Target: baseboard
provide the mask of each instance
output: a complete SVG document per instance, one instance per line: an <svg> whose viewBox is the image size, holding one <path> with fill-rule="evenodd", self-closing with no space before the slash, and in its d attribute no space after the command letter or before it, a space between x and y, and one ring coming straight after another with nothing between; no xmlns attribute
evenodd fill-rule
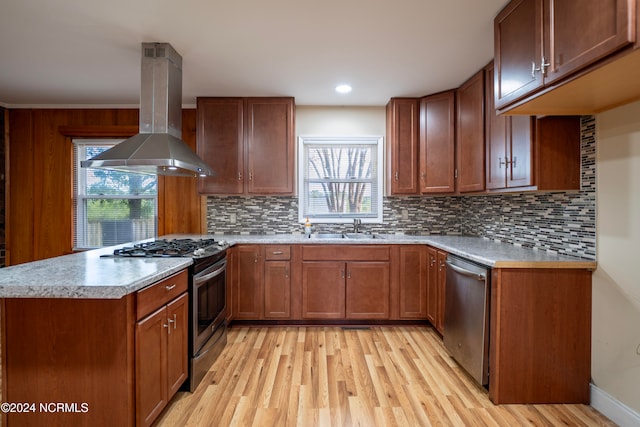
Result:
<svg viewBox="0 0 640 427"><path fill-rule="evenodd" d="M591 406L615 423L622 427L634 427L640 425L640 415L632 409L620 402L609 394L595 385L590 383L590 394Z"/></svg>

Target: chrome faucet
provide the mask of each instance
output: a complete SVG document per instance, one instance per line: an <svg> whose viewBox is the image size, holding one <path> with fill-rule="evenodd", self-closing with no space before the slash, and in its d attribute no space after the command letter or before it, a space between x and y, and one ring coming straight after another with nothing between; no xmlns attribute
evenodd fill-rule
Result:
<svg viewBox="0 0 640 427"><path fill-rule="evenodd" d="M354 218L353 223L353 232L355 233L359 233L359 226L362 224L361 219L357 218Z"/></svg>

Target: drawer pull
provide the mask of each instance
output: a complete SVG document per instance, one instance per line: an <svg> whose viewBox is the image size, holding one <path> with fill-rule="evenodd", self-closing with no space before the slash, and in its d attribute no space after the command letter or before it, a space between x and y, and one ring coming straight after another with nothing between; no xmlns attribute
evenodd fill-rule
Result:
<svg viewBox="0 0 640 427"><path fill-rule="evenodd" d="M174 284L172 285L166 285L165 287L166 291L170 291L174 289L177 286Z"/></svg>
<svg viewBox="0 0 640 427"><path fill-rule="evenodd" d="M274 255L282 255L285 253L282 251L275 251L271 253Z"/></svg>

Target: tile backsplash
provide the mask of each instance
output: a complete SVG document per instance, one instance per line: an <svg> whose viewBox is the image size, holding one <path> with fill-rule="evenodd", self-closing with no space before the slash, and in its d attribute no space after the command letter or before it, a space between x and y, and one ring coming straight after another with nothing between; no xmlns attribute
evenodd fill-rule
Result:
<svg viewBox="0 0 640 427"><path fill-rule="evenodd" d="M363 224L362 230L383 233L471 235L479 236L517 245L595 260L595 117L586 115L582 120L581 160L581 191L568 192L504 194L468 196L408 197L386 197L383 202L383 224ZM298 199L294 197L261 196L257 197L209 196L207 200L207 229L209 233L228 234L248 233L255 234L302 233L303 227L298 222ZM314 231L349 231L350 224L314 224Z"/></svg>

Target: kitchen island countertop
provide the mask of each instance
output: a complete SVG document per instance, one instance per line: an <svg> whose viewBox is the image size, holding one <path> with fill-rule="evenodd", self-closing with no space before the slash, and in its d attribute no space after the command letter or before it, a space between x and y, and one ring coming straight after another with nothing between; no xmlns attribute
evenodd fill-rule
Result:
<svg viewBox="0 0 640 427"><path fill-rule="evenodd" d="M126 258L100 257L111 253L120 245L36 261L0 269L0 298L86 298L117 299L143 288L190 266L193 261L189 258ZM596 261L559 255L544 251L521 247L477 237L428 235L422 236L396 235L384 235L376 239L310 238L300 234L230 235L173 234L162 238L213 238L227 241L230 245L243 244L422 244L429 245L493 268L563 268L596 269Z"/></svg>

